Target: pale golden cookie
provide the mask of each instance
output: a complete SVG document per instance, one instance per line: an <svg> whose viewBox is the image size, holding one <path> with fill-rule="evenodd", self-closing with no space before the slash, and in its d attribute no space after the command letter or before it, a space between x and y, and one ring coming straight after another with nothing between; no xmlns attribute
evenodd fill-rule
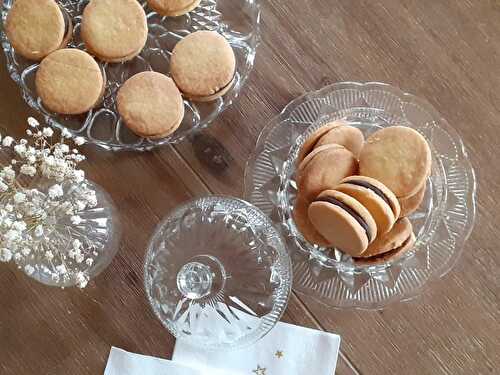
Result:
<svg viewBox="0 0 500 375"><path fill-rule="evenodd" d="M142 47L136 51L135 51L129 55L122 57L113 59L109 58L103 58L100 56L87 45L86 48L89 53L95 56L96 59L110 63L120 63L129 61L133 59L139 55L143 50L143 47Z"/></svg>
<svg viewBox="0 0 500 375"><path fill-rule="evenodd" d="M292 215L296 226L306 240L311 243L324 247L329 247L330 243L323 237L319 233L315 228L309 219L308 213L308 209L311 202L301 195L299 194L297 197L294 207Z"/></svg>
<svg viewBox="0 0 500 375"><path fill-rule="evenodd" d="M226 94L229 90L230 91L233 86L235 80L233 77L233 80L227 85L216 93L212 95L201 97L190 97L193 101L202 102L210 102L215 100Z"/></svg>
<svg viewBox="0 0 500 375"><path fill-rule="evenodd" d="M331 245L344 252L353 256L358 256L364 252L369 244L377 237L377 228L374 219L366 208L353 198L343 193L333 190L327 190L320 194L309 207L308 211L309 219L316 229Z"/></svg>
<svg viewBox="0 0 500 375"><path fill-rule="evenodd" d="M405 198L400 198L399 201L401 209L400 217L404 217L408 216L417 210L421 204L424 198L426 189L425 183L420 190L412 196Z"/></svg>
<svg viewBox="0 0 500 375"><path fill-rule="evenodd" d="M344 126L339 126L332 129L322 136L316 143L315 147L319 147L323 145L330 144L339 144L343 146L348 150L351 151L356 158L358 157L364 143L364 138L363 134L360 130L356 128L351 126L346 125Z"/></svg>
<svg viewBox="0 0 500 375"><path fill-rule="evenodd" d="M391 231L377 238L368 248L365 252L358 257L353 259L355 263L361 265L371 265L382 264L399 257L408 251L412 249L415 244L416 240L410 221L405 218L398 220Z"/></svg>
<svg viewBox="0 0 500 375"><path fill-rule="evenodd" d="M99 58L104 61L111 62L126 61L131 59L141 52L146 43L148 30L146 15L138 1L134 0L91 0L84 10L82 19L81 32L82 38L88 50Z"/></svg>
<svg viewBox="0 0 500 375"><path fill-rule="evenodd" d="M379 255L393 250L403 245L410 236L413 230L411 222L406 218L402 218L397 221L389 232L379 235L360 256L364 258Z"/></svg>
<svg viewBox="0 0 500 375"><path fill-rule="evenodd" d="M324 135L334 128L347 124L344 121L340 120L329 123L322 126L315 131L306 139L299 152L296 163L298 166L302 161L315 147L319 139Z"/></svg>
<svg viewBox="0 0 500 375"><path fill-rule="evenodd" d="M193 10L200 5L200 0L148 0L148 5L156 12L161 15L166 16L174 17L183 15Z"/></svg>
<svg viewBox="0 0 500 375"><path fill-rule="evenodd" d="M54 51L65 46L71 37L71 27L65 23L65 18L57 3L53 0L15 0L11 9L8 14L5 24L5 31L14 50L20 55L28 59L39 61Z"/></svg>
<svg viewBox="0 0 500 375"><path fill-rule="evenodd" d="M374 179L364 176L353 176L345 178L341 182L334 190L340 191L354 198L362 204L372 215L377 225L377 231L379 235L388 232L393 226L395 222L399 217L400 209L398 200L392 192L380 182Z"/></svg>
<svg viewBox="0 0 500 375"><path fill-rule="evenodd" d="M174 48L171 59L171 71L172 77L183 94L187 97L195 101L202 101L213 100L221 96L231 87L235 75L236 65L236 60L232 47L224 37L217 32L209 31L198 31L189 35L179 42Z"/></svg>
<svg viewBox="0 0 500 375"><path fill-rule="evenodd" d="M356 174L358 169L358 165L357 161L351 152L339 145L326 145L314 149L300 164L296 172L298 191L306 198L312 200L324 190L335 188L343 178Z"/></svg>
<svg viewBox="0 0 500 375"><path fill-rule="evenodd" d="M430 172L431 166L431 152L428 144L424 137L412 128L400 126L393 126L378 131L368 138L359 156L359 166L360 174L377 179L384 184L399 198L411 196L421 188Z"/></svg>
<svg viewBox="0 0 500 375"><path fill-rule="evenodd" d="M128 128L133 132L143 137L156 138L166 137L174 132L180 125L184 116L184 105L181 94L172 79L160 73L148 71L136 74L125 82L119 90L117 96L117 107L119 112Z"/></svg>
<svg viewBox="0 0 500 375"><path fill-rule="evenodd" d="M36 90L41 99L44 106L51 111L62 114L79 114L87 112L95 106L100 100L102 96L105 83L100 67L92 57L86 52L76 49L61 49L52 53L43 60L40 65L36 74Z"/></svg>

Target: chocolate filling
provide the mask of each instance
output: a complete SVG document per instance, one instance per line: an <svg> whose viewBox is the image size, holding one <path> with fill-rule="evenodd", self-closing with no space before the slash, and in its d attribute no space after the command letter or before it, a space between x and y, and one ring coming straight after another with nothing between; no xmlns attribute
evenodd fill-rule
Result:
<svg viewBox="0 0 500 375"><path fill-rule="evenodd" d="M379 254L369 257L353 257L354 260L361 261L376 261L377 259L390 258L397 255L411 240L411 233L410 236L398 247L388 251L384 253Z"/></svg>
<svg viewBox="0 0 500 375"><path fill-rule="evenodd" d="M60 6L59 7L63 16L64 21L65 25L64 32L64 38L66 38L69 32L69 30L70 22L68 13Z"/></svg>
<svg viewBox="0 0 500 375"><path fill-rule="evenodd" d="M213 94L208 96L209 97L215 95L216 95L222 91L226 89L230 86L234 85L236 76L236 70L231 80L226 85L222 87L217 91Z"/></svg>
<svg viewBox="0 0 500 375"><path fill-rule="evenodd" d="M371 234L368 225L364 219L356 212L350 207L349 206L333 197L329 196L323 196L325 197L321 197L316 200L318 202L326 202L337 206L341 208L351 215L361 226L364 230L367 236L368 240L368 242L371 242Z"/></svg>
<svg viewBox="0 0 500 375"><path fill-rule="evenodd" d="M386 195L380 189L369 183L364 181L356 180L352 180L345 183L363 187L368 189L372 191L381 198L392 208L390 201Z"/></svg>
<svg viewBox="0 0 500 375"><path fill-rule="evenodd" d="M65 23L64 36L66 37L68 35L69 29L69 23L67 19L66 18L65 16Z"/></svg>
<svg viewBox="0 0 500 375"><path fill-rule="evenodd" d="M218 95L220 92L234 85L236 76L236 70L235 72L232 79L229 82L229 83L222 87L218 89L215 93L205 96L196 96L190 95L186 93L185 94L188 98L197 99L202 99L211 98ZM226 94L225 92L224 96Z"/></svg>

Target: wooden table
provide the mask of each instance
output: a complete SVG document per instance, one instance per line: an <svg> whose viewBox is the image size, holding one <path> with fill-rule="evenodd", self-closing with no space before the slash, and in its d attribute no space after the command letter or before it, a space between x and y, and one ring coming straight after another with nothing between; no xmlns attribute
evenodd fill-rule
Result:
<svg viewBox="0 0 500 375"><path fill-rule="evenodd" d="M180 203L194 197L214 193L241 196L244 166L265 123L298 95L336 81L379 81L391 83L429 100L462 135L478 175L478 212L475 228L461 259L452 272L411 303L394 304L382 311L373 312L327 309L308 297L292 296L283 320L297 324L338 333L343 337L337 374L500 374L500 251L497 246L500 217L500 2L496 0L261 0L263 42L258 51L256 66L239 102L220 117L212 128L175 147L166 147L150 153L109 153L87 146L89 176L111 193L119 208L124 227L124 234L119 253L109 268L83 291L50 289L33 282L8 266L0 266L0 375L71 375L102 374L111 344L135 352L164 357L171 356L174 340L154 317L145 299L142 283L142 263L147 241L159 219ZM33 115L8 76L2 53L0 68L0 123L11 133L20 134L27 116Z"/></svg>

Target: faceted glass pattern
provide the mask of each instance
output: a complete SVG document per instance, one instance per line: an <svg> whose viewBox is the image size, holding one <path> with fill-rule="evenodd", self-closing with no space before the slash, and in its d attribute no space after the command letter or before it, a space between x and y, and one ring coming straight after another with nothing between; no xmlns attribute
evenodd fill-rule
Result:
<svg viewBox="0 0 500 375"><path fill-rule="evenodd" d="M222 349L237 348L251 344L262 337L277 323L285 309L291 288L291 263L281 236L266 216L259 210L247 203L238 199L221 197L204 197L181 206L160 223L150 243L145 263L145 284L147 296L156 315L167 329L176 337L192 345L210 349Z"/></svg>

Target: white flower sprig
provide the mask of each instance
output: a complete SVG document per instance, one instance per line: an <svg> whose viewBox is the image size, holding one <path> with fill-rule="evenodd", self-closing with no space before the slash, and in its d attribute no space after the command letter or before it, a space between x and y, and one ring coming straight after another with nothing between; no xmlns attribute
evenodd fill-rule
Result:
<svg viewBox="0 0 500 375"><path fill-rule="evenodd" d="M50 128L41 126L37 120L30 117L28 121L29 127L26 132L30 140L24 139L16 140L10 136L0 137L3 154L8 152L13 153L13 158L8 164L0 164L0 261L5 262L13 261L29 275L37 273L41 276L50 278L55 285L75 284L82 288L86 286L89 280L88 271L95 261L100 246L87 236L85 226L88 221L80 216L83 210L97 206L96 192L86 183L84 171L77 168L78 164L85 160L85 156L68 145L72 137L68 130L62 131L58 141L54 143L55 132ZM85 142L83 138L78 137L72 140L77 145L81 145Z"/></svg>

